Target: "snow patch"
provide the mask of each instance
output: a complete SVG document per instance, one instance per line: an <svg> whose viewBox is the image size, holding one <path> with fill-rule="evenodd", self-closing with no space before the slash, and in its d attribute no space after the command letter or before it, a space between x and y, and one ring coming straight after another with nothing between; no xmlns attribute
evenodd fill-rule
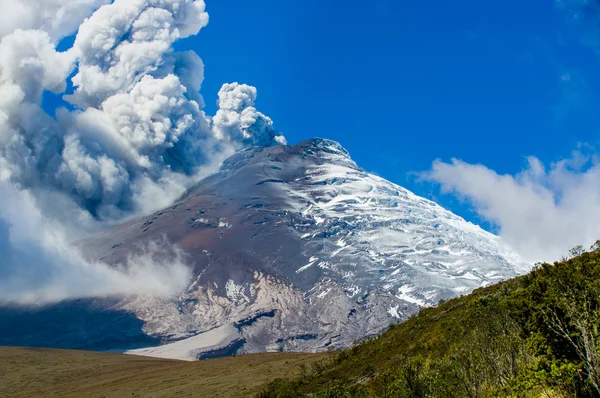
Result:
<svg viewBox="0 0 600 398"><path fill-rule="evenodd" d="M232 225L226 221L220 220L218 224L219 227L222 228L228 228Z"/></svg>
<svg viewBox="0 0 600 398"><path fill-rule="evenodd" d="M297 270L296 271L297 274L302 272L311 267L315 262L316 261L312 261L307 264L301 267Z"/></svg>
<svg viewBox="0 0 600 398"><path fill-rule="evenodd" d="M243 300L249 302L250 302L249 298L244 294L245 286L243 285L237 285L233 280L229 279L226 283L225 289L227 297L233 301L239 301Z"/></svg>
<svg viewBox="0 0 600 398"><path fill-rule="evenodd" d="M236 340L242 337L239 332L232 324L228 324L183 340L155 347L150 347L125 351L124 354L137 355L170 359L175 359L189 361L195 361L201 353L206 352L213 351L227 346Z"/></svg>
<svg viewBox="0 0 600 398"><path fill-rule="evenodd" d="M402 319L398 312L399 306L399 305L391 307L390 307L387 312L391 317L399 319Z"/></svg>

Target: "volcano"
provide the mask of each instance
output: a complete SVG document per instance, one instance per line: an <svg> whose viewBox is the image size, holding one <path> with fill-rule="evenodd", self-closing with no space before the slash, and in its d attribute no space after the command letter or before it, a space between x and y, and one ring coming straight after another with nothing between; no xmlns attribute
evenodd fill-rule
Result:
<svg viewBox="0 0 600 398"><path fill-rule="evenodd" d="M76 244L88 258L114 265L121 264L148 242L169 242L181 250L194 273L188 289L170 298L137 297L84 301L76 305L93 306L97 314L103 314L103 322L86 322L96 335L109 328L112 339L102 347L117 349L128 346L128 338L140 342L131 353L188 359L198 359L231 354L267 351L315 351L349 346L356 341L379 333L392 323L404 320L419 309L528 271L528 266L497 237L434 203L360 168L340 144L327 139L313 139L291 146L260 147L244 150L227 159L218 172L200 181L169 207L90 237ZM111 323L107 311L117 313L121 325L125 313L134 319L121 334Z"/></svg>

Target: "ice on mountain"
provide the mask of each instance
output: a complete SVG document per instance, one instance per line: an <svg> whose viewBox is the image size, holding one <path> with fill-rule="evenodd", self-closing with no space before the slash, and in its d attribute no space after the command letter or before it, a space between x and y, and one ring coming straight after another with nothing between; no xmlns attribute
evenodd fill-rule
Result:
<svg viewBox="0 0 600 398"><path fill-rule="evenodd" d="M135 220L81 243L82 248L93 258L125 258L139 240L165 235L184 250L192 262L198 279L192 288L175 298L159 301L128 300L122 306L144 321L146 333L168 339L172 336L188 336L234 323L244 343L238 352L254 352L267 350L323 350L330 346L344 347L361 338L384 330L390 323L403 319L420 308L526 272L530 268L497 237L434 203L382 178L360 169L341 145L330 140L314 139L296 145L244 150L225 161L219 172L199 182L175 203L186 205L167 209L144 235L139 230L145 219ZM194 218L182 209L203 209ZM117 241L124 244L111 249Z"/></svg>

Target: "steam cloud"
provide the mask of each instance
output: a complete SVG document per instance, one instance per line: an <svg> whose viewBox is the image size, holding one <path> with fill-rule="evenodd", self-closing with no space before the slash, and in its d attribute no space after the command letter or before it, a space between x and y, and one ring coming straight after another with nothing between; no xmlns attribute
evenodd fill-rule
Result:
<svg viewBox="0 0 600 398"><path fill-rule="evenodd" d="M203 79L203 62L194 52L175 53L172 46L175 41L197 34L209 21L203 0L47 0L5 0L0 3L0 193L3 209L0 214L0 300L52 300L89 295L144 293L142 286L147 285L150 293L175 292L188 276L182 269L182 257L176 254L170 264L156 264L151 253L145 258L132 259L127 269L116 270L88 263L66 243L84 231L93 231L165 205L179 195L193 182L219 165L225 157L246 146L283 144L286 140L273 126L272 120L255 109L256 88L240 84L225 84L219 93L219 108L214 118L204 114L200 89ZM56 110L56 117L47 114L42 105L43 94L48 91L63 96L70 106ZM172 285L160 290L154 282L140 283L140 279L164 279L163 272L171 275ZM71 49L61 52L56 49L60 40L76 32L76 38ZM69 78L74 88L66 93Z"/></svg>

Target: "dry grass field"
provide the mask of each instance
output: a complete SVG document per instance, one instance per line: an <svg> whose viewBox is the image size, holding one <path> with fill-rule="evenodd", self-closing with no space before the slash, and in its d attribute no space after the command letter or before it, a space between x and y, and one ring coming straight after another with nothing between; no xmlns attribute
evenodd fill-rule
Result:
<svg viewBox="0 0 600 398"><path fill-rule="evenodd" d="M90 397L242 397L251 396L266 383L276 378L297 376L300 372L300 366L327 359L332 354L278 353L266 353L214 359L195 362L186 362L117 354L82 351L8 347L0 347L0 397L75 397L79 398Z"/></svg>

